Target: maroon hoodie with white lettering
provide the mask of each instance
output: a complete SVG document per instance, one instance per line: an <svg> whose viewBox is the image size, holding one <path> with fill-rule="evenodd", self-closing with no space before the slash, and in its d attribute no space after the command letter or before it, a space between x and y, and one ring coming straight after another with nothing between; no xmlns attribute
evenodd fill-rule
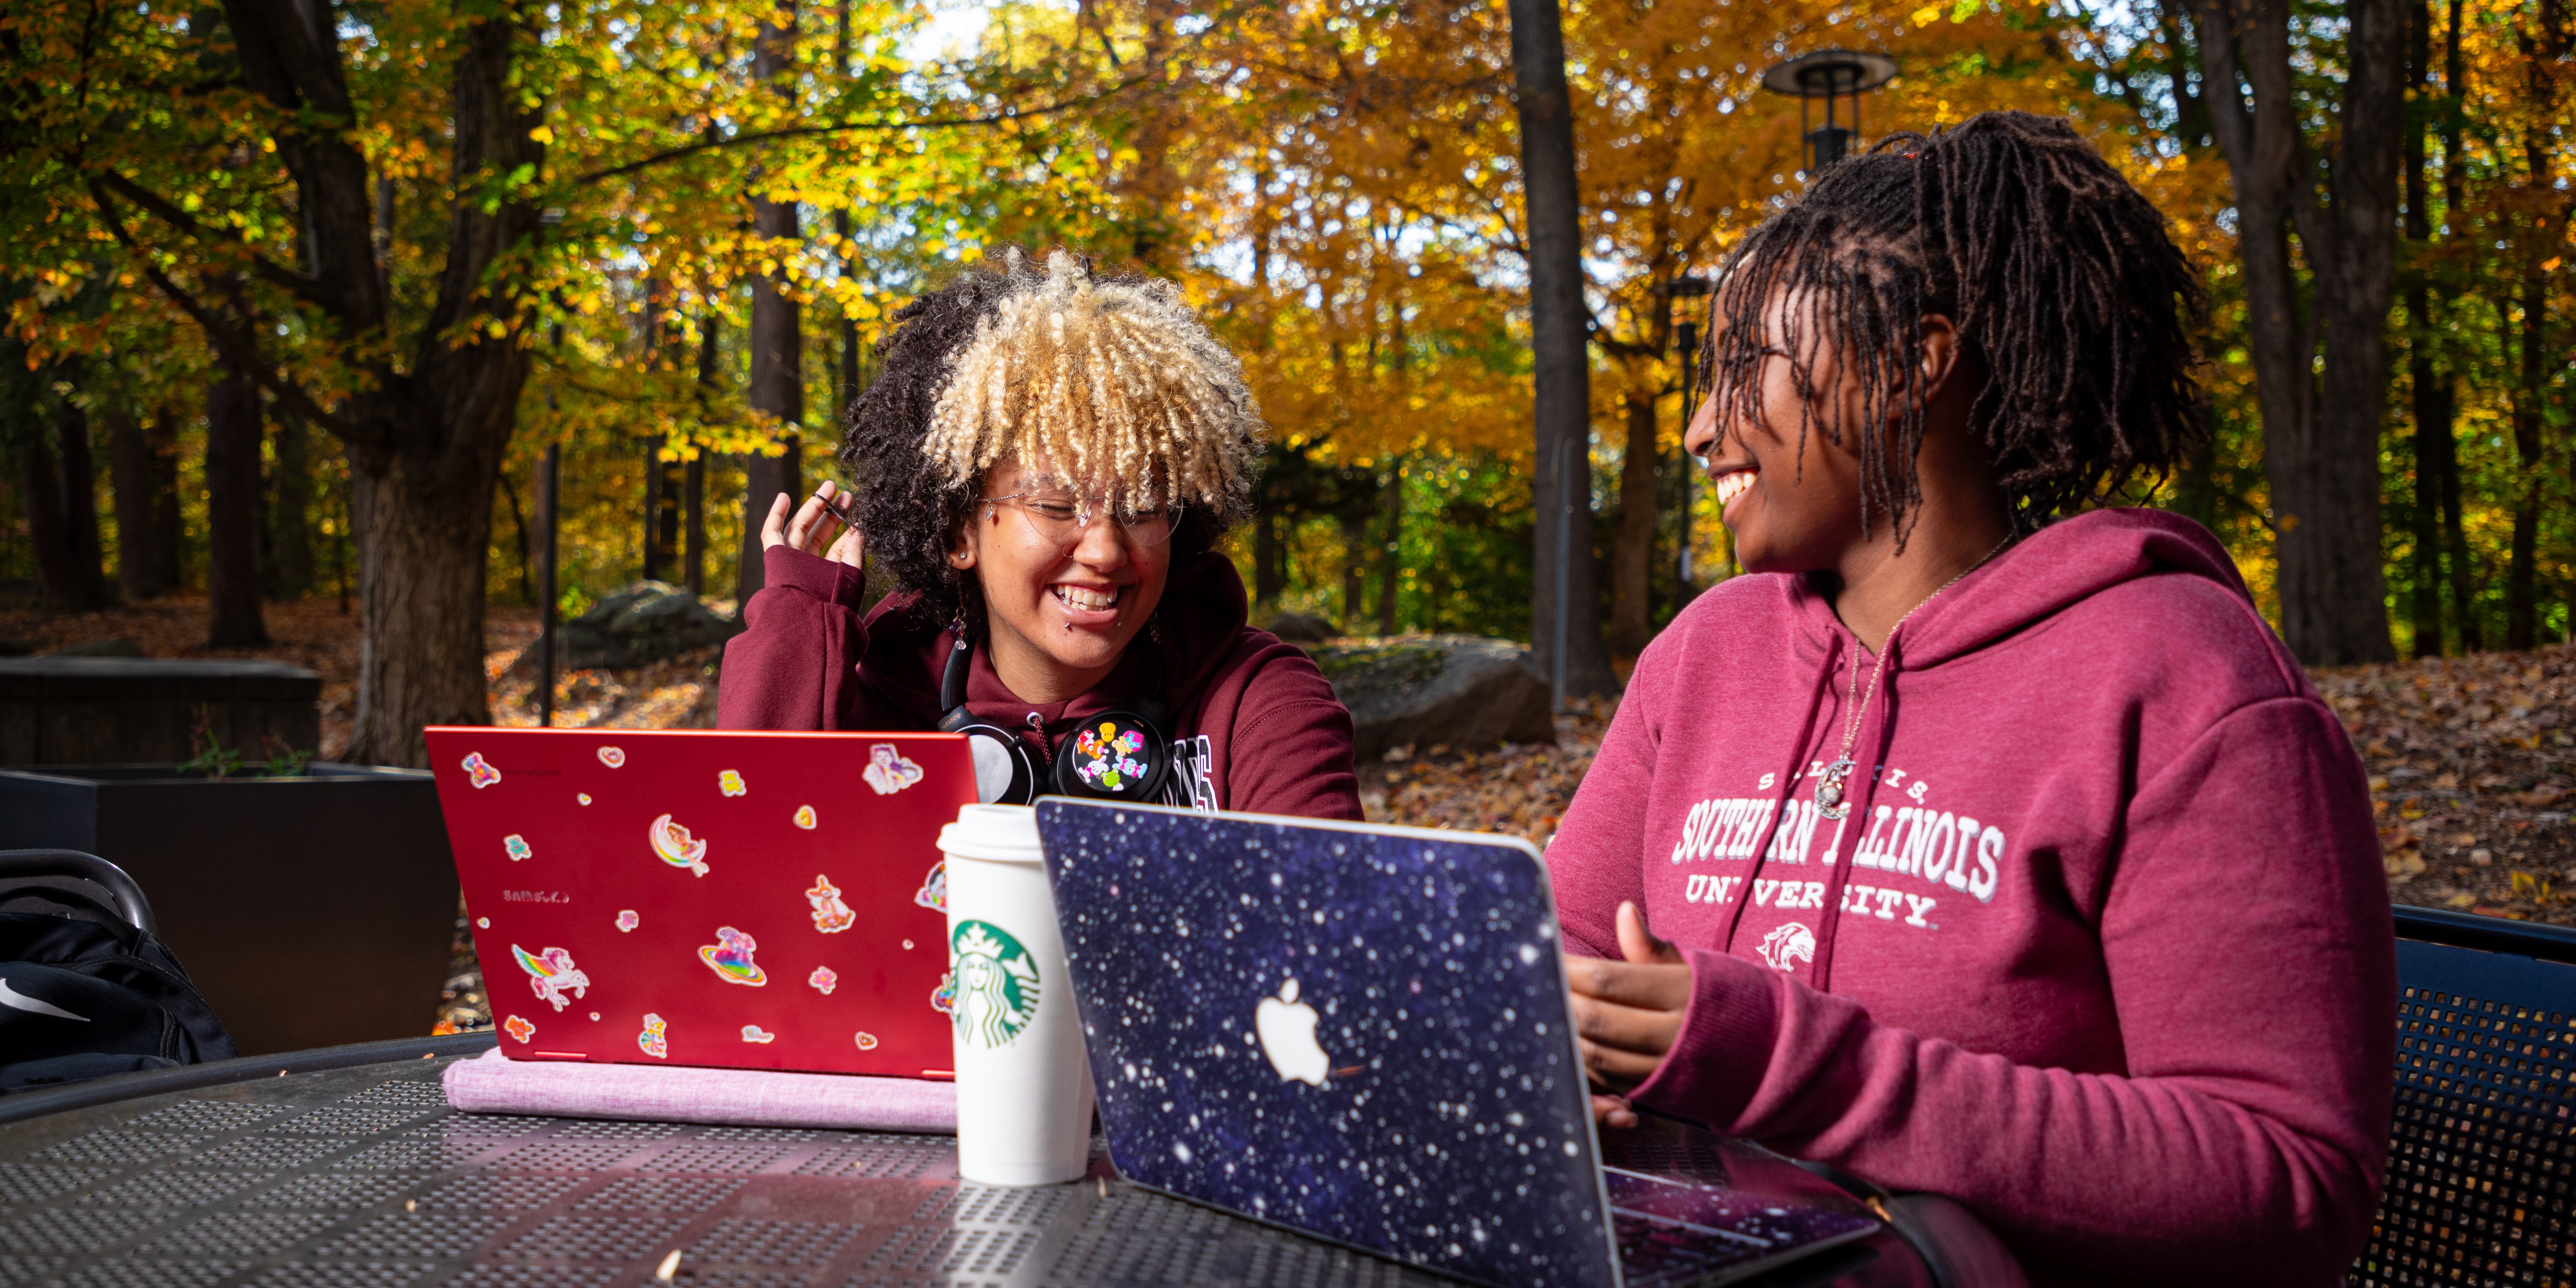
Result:
<svg viewBox="0 0 2576 1288"><path fill-rule="evenodd" d="M1578 952L1616 959L1615 907L1634 899L1693 967L1693 994L1678 1043L1632 1099L1639 1105L1839 1166L1897 1191L1942 1193L1971 1207L2013 1246L2037 1283L2337 1283L2370 1230L2390 1120L2395 994L2392 923L2365 775L2342 727L2259 616L2221 546L2198 525L2159 511L2099 510L2050 525L1934 598L1889 638L1881 670L1801 578L1740 576L1698 598L1645 652L1603 745L1547 854L1568 942ZM1819 809L1817 787L1842 746L1855 667L1862 693L1844 818Z"/></svg>

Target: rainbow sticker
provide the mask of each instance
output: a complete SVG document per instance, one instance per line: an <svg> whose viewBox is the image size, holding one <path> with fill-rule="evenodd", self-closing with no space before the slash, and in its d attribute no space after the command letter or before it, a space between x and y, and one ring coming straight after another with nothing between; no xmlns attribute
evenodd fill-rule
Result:
<svg viewBox="0 0 2576 1288"><path fill-rule="evenodd" d="M638 1046L642 1052L657 1059L663 1059L668 1057L667 1024L658 1014L647 1012L642 1018L643 1028L638 1037Z"/></svg>
<svg viewBox="0 0 2576 1288"><path fill-rule="evenodd" d="M536 1030L536 1026L523 1017L514 1014L507 1017L502 1026L504 1030L510 1037L523 1044L528 1042Z"/></svg>
<svg viewBox="0 0 2576 1288"><path fill-rule="evenodd" d="M717 931L718 944L699 947L698 955L705 964L727 982L749 986L765 986L766 974L752 958L758 947L753 937L730 926L722 926Z"/></svg>
<svg viewBox="0 0 2576 1288"><path fill-rule="evenodd" d="M468 773L471 786L479 790L496 784L502 780L501 772L482 757L478 751L470 754L460 763Z"/></svg>
<svg viewBox="0 0 2576 1288"><path fill-rule="evenodd" d="M708 846L707 840L694 838L686 828L673 821L673 817L668 813L658 816L648 829L648 839L655 854L670 866L687 868L700 878L708 874L709 868L704 861Z"/></svg>

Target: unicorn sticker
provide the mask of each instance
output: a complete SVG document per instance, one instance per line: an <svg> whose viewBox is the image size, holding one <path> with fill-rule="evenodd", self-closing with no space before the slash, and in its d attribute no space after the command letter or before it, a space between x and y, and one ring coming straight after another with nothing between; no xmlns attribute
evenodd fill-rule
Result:
<svg viewBox="0 0 2576 1288"><path fill-rule="evenodd" d="M862 779L879 795L891 795L921 781L925 771L917 762L902 756L894 744L877 743L870 746L870 763L862 772Z"/></svg>
<svg viewBox="0 0 2576 1288"><path fill-rule="evenodd" d="M568 988L576 998L583 996L590 982L585 974L576 967L568 950L550 946L534 956L513 942L511 952L518 965L529 975L532 991L538 999L548 1002L558 1013L566 1007L567 1001L563 994Z"/></svg>

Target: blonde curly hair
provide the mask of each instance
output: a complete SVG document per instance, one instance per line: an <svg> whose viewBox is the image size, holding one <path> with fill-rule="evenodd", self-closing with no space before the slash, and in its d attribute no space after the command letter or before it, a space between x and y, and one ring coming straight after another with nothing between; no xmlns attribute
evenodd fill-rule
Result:
<svg viewBox="0 0 2576 1288"><path fill-rule="evenodd" d="M951 359L949 376L932 407L920 448L953 486L966 484L1006 457L1041 466L1082 485L1111 484L1128 504L1156 505L1168 498L1231 517L1244 503L1266 428L1237 358L1215 339L1170 282L1142 277L1100 277L1073 255L1059 249L1048 256L1044 279L1022 274L1015 251L1004 274L1032 284L996 299Z"/></svg>

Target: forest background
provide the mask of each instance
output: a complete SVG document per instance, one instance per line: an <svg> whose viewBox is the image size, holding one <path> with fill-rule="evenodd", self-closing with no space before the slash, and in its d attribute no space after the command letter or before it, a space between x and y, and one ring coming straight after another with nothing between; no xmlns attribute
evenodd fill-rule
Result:
<svg viewBox="0 0 2576 1288"><path fill-rule="evenodd" d="M769 0L241 0L202 9L120 0L14 0L0 16L0 451L0 581L63 611L202 588L215 646L256 646L265 603L336 594L367 623L352 759L415 763L420 722L485 719L483 609L536 599L541 460L558 453L563 611L645 576L733 600L757 584L744 510L832 472L837 420L900 304L995 246L1064 247L1178 280L1245 360L1273 430L1256 519L1234 543L1257 611L1319 615L1353 635L1455 630L1531 639L1543 513L1534 500L1530 275L1511 19L1503 3L1099 0L924 8L861 0L780 6ZM1734 571L1724 533L1680 450L1683 325L1705 302L1676 290L1803 185L1800 103L1759 88L1766 66L1826 47L1884 51L1903 74L1865 99L1865 134L1934 128L2004 106L2069 116L2165 210L2214 303L2200 342L2214 443L2150 499L2209 523L2304 659L2325 664L2529 646L2566 638L2576 534L2569 473L2568 28L2562 0L2152 1L1576 0L1561 11L1577 153L1590 410L1587 598L1574 652L1628 660L1693 594Z"/></svg>

